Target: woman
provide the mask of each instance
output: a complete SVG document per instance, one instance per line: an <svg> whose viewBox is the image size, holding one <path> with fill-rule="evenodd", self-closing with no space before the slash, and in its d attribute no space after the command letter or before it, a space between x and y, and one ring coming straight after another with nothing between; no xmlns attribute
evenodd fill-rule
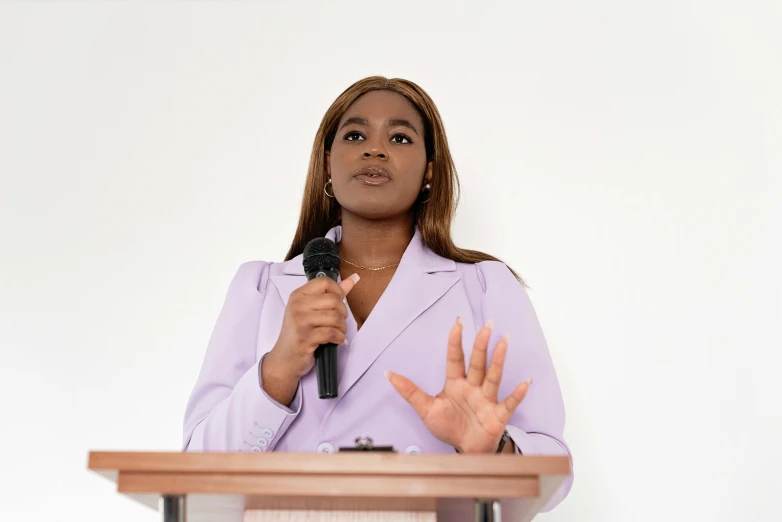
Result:
<svg viewBox="0 0 782 522"><path fill-rule="evenodd" d="M315 138L297 231L284 263L250 262L241 266L233 279L209 345L203 367L188 404L184 424L185 451L290 451L332 453L366 433L377 443L410 454L451 452L570 455L563 438L564 408L556 374L532 306L517 276L494 256L455 247L449 232L458 195L458 180L439 113L429 96L413 82L371 76L352 85L329 107ZM308 240L325 236L337 243L341 261L338 283L324 277L306 281L301 254ZM326 400L318 398L313 352L321 343L339 343L339 397ZM557 504L570 490L572 476L549 502L547 510Z"/></svg>

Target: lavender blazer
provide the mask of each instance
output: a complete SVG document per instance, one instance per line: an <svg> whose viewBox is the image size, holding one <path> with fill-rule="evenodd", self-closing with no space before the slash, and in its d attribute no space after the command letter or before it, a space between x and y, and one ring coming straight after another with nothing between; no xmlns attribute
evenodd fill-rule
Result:
<svg viewBox="0 0 782 522"><path fill-rule="evenodd" d="M348 346L339 346L339 398L319 400L314 370L302 378L290 408L276 402L263 391L257 366L277 341L289 295L306 282L301 255L283 264L254 261L241 265L232 281L211 338L202 368L184 413L184 451L285 451L331 453L343 446L353 446L358 435L369 435L376 445L393 445L397 451L410 454L455 452L430 434L416 413L395 391L383 375L387 369L408 377L430 395L438 394L444 383L448 332L459 315L463 318L463 343L467 362L477 330L490 318L495 324L488 355L504 333L511 335L499 397L503 400L519 382L534 378L528 394L513 416L507 429L519 452L525 455L571 455L563 439L565 412L559 384L539 322L527 294L505 265L496 261L465 265L436 255L422 244L417 229L390 283L359 332L351 313L347 321ZM561 501L571 489L571 475L546 506L547 511ZM338 243L342 227L336 226L325 236Z"/></svg>

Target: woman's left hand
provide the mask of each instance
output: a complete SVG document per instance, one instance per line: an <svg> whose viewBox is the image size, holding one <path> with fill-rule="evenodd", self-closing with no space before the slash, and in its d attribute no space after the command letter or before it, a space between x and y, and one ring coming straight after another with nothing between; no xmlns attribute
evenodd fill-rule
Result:
<svg viewBox="0 0 782 522"><path fill-rule="evenodd" d="M531 379L518 385L504 401L498 403L498 394L509 337L504 336L496 346L487 371L486 365L488 345L491 334L492 321L477 333L470 361L469 369L465 376L464 354L462 347L462 320L458 320L449 333L447 356L446 379L444 387L436 396L430 396L407 378L389 371L386 376L396 390L417 412L430 432L441 441L465 453L495 453L511 416L526 395Z"/></svg>

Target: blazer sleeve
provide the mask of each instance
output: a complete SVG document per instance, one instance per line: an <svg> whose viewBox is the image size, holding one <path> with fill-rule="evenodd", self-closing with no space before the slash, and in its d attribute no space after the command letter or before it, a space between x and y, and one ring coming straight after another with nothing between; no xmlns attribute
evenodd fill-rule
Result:
<svg viewBox="0 0 782 522"><path fill-rule="evenodd" d="M524 288L502 262L486 261L477 264L478 276L484 291L482 311L485 320L493 319L495 324L490 345L490 351L505 333L510 335L499 396L501 401L508 396L518 384L532 377L532 382L525 398L511 418L507 429L519 453L526 455L566 455L570 457L572 471L572 455L564 439L565 415L564 403L555 369L542 330L531 302ZM566 497L572 486L573 478L571 474L542 510L549 511Z"/></svg>
<svg viewBox="0 0 782 522"><path fill-rule="evenodd" d="M262 387L259 368L263 358L257 360L257 342L269 264L257 260L240 266L230 285L222 308L210 339L199 376L187 404L184 419L183 451L271 451L301 410L301 393L300 384L290 408L283 406L266 394Z"/></svg>

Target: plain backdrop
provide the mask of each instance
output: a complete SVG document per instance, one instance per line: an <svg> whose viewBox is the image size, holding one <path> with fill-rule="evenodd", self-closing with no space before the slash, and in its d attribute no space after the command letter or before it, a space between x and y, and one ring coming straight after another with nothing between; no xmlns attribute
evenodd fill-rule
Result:
<svg viewBox="0 0 782 522"><path fill-rule="evenodd" d="M433 97L443 116L464 192L453 229L457 244L498 255L526 278L558 371L567 409L566 439L574 452L576 479L571 495L543 521L606 522L780 520L780 318L780 146L782 142L782 10L778 1L594 1L484 2L1 2L0 7L0 431L2 454L0 520L152 522L158 514L117 495L112 484L86 470L89 449L179 450L183 412L231 277L239 264L250 259L283 260L295 228L310 150L321 116L343 89L362 77L376 74L415 80Z"/></svg>

